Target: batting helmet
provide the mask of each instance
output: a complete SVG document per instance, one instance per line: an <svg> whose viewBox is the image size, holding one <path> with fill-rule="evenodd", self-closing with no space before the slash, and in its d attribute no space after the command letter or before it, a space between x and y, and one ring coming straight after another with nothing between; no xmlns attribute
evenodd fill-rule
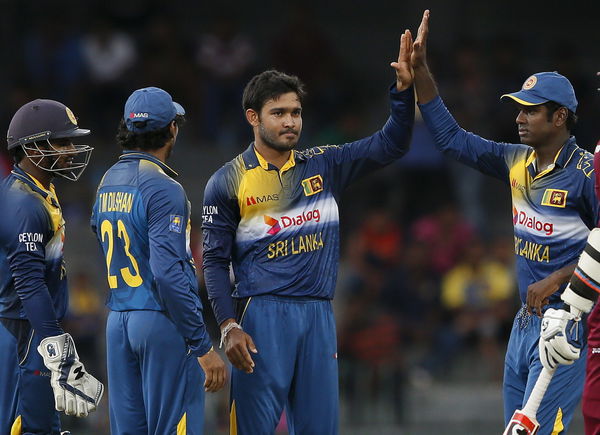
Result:
<svg viewBox="0 0 600 435"><path fill-rule="evenodd" d="M52 141L56 139L72 138L89 135L91 130L79 128L76 117L68 107L58 101L43 99L37 99L22 106L14 115L9 125L7 136L8 151L21 145L26 156L37 166L47 171L53 172L66 178L72 180L78 179L88 163L93 148L86 145L74 145L73 148L59 149L52 145ZM69 164L65 167L61 167L58 163L60 155L69 155ZM50 157L50 164L42 165L43 157ZM49 146L40 148L39 142L46 142ZM75 156L83 161L74 162Z"/></svg>

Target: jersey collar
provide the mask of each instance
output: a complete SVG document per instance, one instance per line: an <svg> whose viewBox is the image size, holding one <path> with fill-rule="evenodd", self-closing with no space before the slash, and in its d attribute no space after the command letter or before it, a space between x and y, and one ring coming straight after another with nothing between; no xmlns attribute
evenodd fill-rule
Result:
<svg viewBox="0 0 600 435"><path fill-rule="evenodd" d="M37 179L30 174L26 172L17 165L14 165L13 169L11 173L14 177L25 183L34 191L42 196L47 202L51 204L55 207L59 207L58 199L56 194L54 185L50 182L50 188L46 189Z"/></svg>
<svg viewBox="0 0 600 435"><path fill-rule="evenodd" d="M119 158L121 160L147 160L157 165L168 175L172 178L176 178L179 174L159 159L152 155L146 152L135 150L124 150Z"/></svg>
<svg viewBox="0 0 600 435"><path fill-rule="evenodd" d="M542 177L558 167L563 169L567 165L578 148L574 136L571 136L559 150L556 155L552 164L544 170L536 174L536 169L535 165L536 159L536 155L535 150L530 154L526 162L526 166L530 175L531 175L534 180Z"/></svg>
<svg viewBox="0 0 600 435"><path fill-rule="evenodd" d="M244 161L245 166L247 170L261 166L265 170L278 170L277 167L267 162L256 150L254 146L254 142L252 142L248 148L242 153L242 157ZM295 166L295 152L293 149L288 160L282 167L279 171L282 173Z"/></svg>

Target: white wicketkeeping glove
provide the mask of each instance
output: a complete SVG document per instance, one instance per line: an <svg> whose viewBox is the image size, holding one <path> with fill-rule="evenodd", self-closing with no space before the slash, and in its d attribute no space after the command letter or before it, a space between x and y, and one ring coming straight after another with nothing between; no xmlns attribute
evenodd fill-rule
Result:
<svg viewBox="0 0 600 435"><path fill-rule="evenodd" d="M541 362L544 367L550 370L556 368L558 364L569 365L579 358L581 345L582 344L578 326L580 318L563 309L558 309L548 308L544 314L541 325L541 331L539 343L539 353Z"/></svg>
<svg viewBox="0 0 600 435"><path fill-rule="evenodd" d="M43 339L37 349L42 356L46 366L51 372L51 384L54 394L56 411L63 411L68 415L74 415L78 417L86 417L88 413L95 410L102 397L104 388L103 384L94 377L86 372L84 366L79 360L73 339L68 332L58 336L53 336Z"/></svg>

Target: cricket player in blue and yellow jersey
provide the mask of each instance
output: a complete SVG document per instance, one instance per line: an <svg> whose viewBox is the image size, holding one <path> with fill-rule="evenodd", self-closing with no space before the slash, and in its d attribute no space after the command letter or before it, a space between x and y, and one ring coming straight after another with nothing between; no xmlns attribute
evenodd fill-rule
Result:
<svg viewBox="0 0 600 435"><path fill-rule="evenodd" d="M86 145L74 145L71 141L89 134L89 130L80 128L72 111L61 103L51 100L37 99L22 106L13 116L7 133L8 149L15 162L13 170L0 186L0 212L3 220L0 229L0 433L13 435L30 434L45 434L56 435L61 433L59 411L82 417L95 410L103 394L103 385L86 372L78 357L73 338L61 328L60 322L68 308L68 289L63 253L65 226L60 205L52 180L57 175L73 181L77 180L87 165L92 149Z"/></svg>
<svg viewBox="0 0 600 435"><path fill-rule="evenodd" d="M213 349L204 324L193 261L189 245L190 231L190 205L183 188L175 179L178 174L165 164L172 151L185 112L165 90L152 87L137 90L128 98L116 140L124 150L118 161L106 172L98 188L91 224L105 256L108 284L107 354L110 397L109 403L112 434L194 435L203 433L204 391L217 391L225 384L225 363Z"/></svg>
<svg viewBox="0 0 600 435"><path fill-rule="evenodd" d="M244 89L243 104L246 117L254 132L254 141L248 149L215 173L206 187L203 210L204 266L205 280L229 359L233 363L230 434L272 435L285 406L291 434L338 434L338 380L336 334L331 302L334 294L339 256L339 224L338 203L342 190L354 180L401 157L408 149L414 118L414 93L409 62L412 37L408 31L402 36L398 62L392 62L398 77L390 92L391 115L382 129L369 137L348 144L316 147L301 151L294 150L302 129L303 85L297 77L270 70L255 76ZM230 261L235 275L235 289L232 294L229 275Z"/></svg>
<svg viewBox="0 0 600 435"><path fill-rule="evenodd" d="M594 191L593 156L579 147L570 132L576 121L577 100L570 82L557 72L543 72L532 75L524 83L520 91L502 96L514 100L518 106L517 125L521 144L500 143L484 139L460 128L443 104L426 63L426 42L428 31L429 11L425 11L414 46L412 63L419 106L425 122L441 151L459 161L507 183L511 190L518 288L523 306L515 318L505 359L504 380L504 417L507 424L515 410L522 409L532 390L544 363L546 367L548 358L540 360L538 345L543 314L563 305L561 296L583 250L589 233L596 223L597 201ZM585 369L585 357L569 365L559 365L537 412L541 435L556 434L566 432L582 392ZM586 352L584 322L577 322L571 334L579 338L582 355Z"/></svg>

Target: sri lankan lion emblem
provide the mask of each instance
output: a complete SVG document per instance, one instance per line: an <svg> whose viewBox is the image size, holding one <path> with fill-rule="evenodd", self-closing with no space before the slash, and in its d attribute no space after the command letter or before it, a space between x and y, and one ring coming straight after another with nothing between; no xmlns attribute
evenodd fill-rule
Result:
<svg viewBox="0 0 600 435"><path fill-rule="evenodd" d="M524 83L522 88L523 90L527 90L533 88L537 82L537 77L535 76L530 76Z"/></svg>

